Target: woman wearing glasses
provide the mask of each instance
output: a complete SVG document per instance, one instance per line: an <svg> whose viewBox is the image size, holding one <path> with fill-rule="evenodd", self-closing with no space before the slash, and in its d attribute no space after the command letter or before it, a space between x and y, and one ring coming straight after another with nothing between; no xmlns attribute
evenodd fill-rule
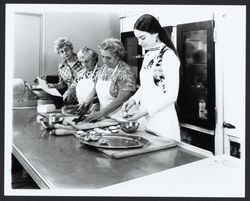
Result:
<svg viewBox="0 0 250 201"><path fill-rule="evenodd" d="M48 84L48 87L59 89L66 89L65 93L63 95L63 101L67 103L68 104L77 104L77 99L75 89L75 85L71 85L73 84L78 73L80 71L84 68L83 67L81 63L78 59L76 54L73 51L73 45L71 41L66 38L62 37L57 39L54 43L55 52L64 60L58 65L59 82L55 84Z"/></svg>
<svg viewBox="0 0 250 201"><path fill-rule="evenodd" d="M103 65L99 71L96 78L95 87L90 94L86 103L86 105L90 104L94 97L97 95L100 105L100 111L92 111L84 120L88 122L93 122L99 120L104 117L108 116L114 118L121 118L121 108L122 104L132 96L136 90L136 80L135 76L131 70L130 66L123 61L125 50L123 44L118 39L112 38L108 38L101 42L98 48L102 57ZM81 108L84 109L84 106Z"/></svg>

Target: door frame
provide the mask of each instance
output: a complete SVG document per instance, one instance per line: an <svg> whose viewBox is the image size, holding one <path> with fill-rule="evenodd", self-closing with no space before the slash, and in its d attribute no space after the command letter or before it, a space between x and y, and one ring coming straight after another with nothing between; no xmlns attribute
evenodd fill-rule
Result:
<svg viewBox="0 0 250 201"><path fill-rule="evenodd" d="M44 75L45 71L44 65L45 57L45 43L44 41L45 37L44 28L45 18L43 13L32 13L20 12L16 12L15 15L17 14L20 15L32 16L36 16L40 18L40 29L39 46L39 75L38 75L39 77Z"/></svg>

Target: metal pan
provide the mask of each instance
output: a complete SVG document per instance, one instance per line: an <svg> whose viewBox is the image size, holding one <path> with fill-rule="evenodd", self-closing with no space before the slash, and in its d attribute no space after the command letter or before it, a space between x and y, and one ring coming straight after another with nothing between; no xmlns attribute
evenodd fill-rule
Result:
<svg viewBox="0 0 250 201"><path fill-rule="evenodd" d="M145 146L145 145L150 142L146 139L142 137L133 135L117 134L102 134L100 138L96 141L88 140L88 141L83 138L79 138L80 143L91 146L99 148L114 149L124 149L139 148Z"/></svg>

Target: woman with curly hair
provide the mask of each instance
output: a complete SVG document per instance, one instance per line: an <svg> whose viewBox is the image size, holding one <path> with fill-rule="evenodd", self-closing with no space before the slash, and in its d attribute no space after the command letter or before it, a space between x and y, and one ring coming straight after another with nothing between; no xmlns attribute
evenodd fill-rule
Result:
<svg viewBox="0 0 250 201"><path fill-rule="evenodd" d="M108 38L101 42L98 48L100 52L103 61L103 65L98 73L96 82L95 87L88 97L88 99L85 106L91 103L91 102L96 94L98 98L100 105L100 111L92 111L85 119L85 121L90 122L96 121L104 117L108 116L114 118L121 118L121 107L123 103L131 97L136 90L136 80L135 76L131 70L129 65L123 61L125 50L124 46L118 39L112 38ZM82 110L84 107L82 105Z"/></svg>
<svg viewBox="0 0 250 201"><path fill-rule="evenodd" d="M76 54L73 51L73 45L71 41L64 37L59 37L54 43L55 52L62 58L63 58L63 61L59 64L58 69L59 78L59 82L55 84L48 84L48 87L55 88L59 90L63 89L67 89L66 90L63 95L63 101L69 104L75 104L77 103L77 99L75 90L75 86L71 84L73 84L78 73L80 71L84 68L83 67L81 63L78 59Z"/></svg>

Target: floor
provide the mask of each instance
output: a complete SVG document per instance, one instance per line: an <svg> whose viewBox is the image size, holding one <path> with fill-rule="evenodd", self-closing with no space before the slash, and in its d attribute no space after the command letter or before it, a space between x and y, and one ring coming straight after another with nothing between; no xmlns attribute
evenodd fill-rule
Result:
<svg viewBox="0 0 250 201"><path fill-rule="evenodd" d="M13 155L12 157L12 184L12 189L39 189L38 185L36 184L30 176L23 168L21 165Z"/></svg>

